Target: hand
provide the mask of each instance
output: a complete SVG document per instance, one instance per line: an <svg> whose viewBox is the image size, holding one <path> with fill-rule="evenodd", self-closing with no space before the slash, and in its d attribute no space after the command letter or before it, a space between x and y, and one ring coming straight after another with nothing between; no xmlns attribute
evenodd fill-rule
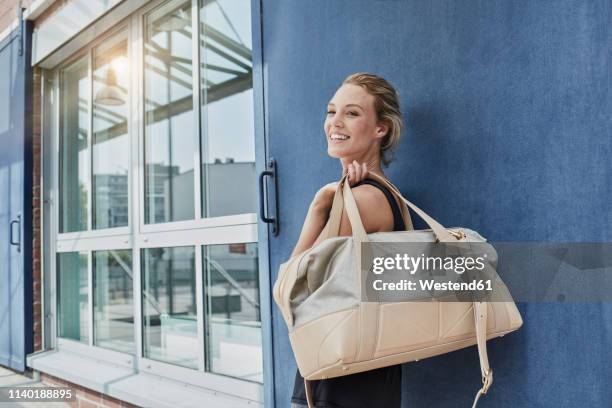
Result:
<svg viewBox="0 0 612 408"><path fill-rule="evenodd" d="M367 178L368 174L368 168L366 163L359 163L355 160L347 166L347 170L342 174L344 175L348 171L348 178L349 186L353 187L355 185L361 181Z"/></svg>

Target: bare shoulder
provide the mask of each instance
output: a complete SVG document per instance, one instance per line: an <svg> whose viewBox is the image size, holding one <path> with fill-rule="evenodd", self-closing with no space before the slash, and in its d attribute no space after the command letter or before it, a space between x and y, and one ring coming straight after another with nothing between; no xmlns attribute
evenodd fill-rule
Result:
<svg viewBox="0 0 612 408"><path fill-rule="evenodd" d="M393 214L391 208L385 195L379 188L369 184L362 184L351 189L362 221L362 222L367 233L383 231L391 231L393 228ZM340 235L351 235L352 231L348 217L345 211L343 211L341 220Z"/></svg>

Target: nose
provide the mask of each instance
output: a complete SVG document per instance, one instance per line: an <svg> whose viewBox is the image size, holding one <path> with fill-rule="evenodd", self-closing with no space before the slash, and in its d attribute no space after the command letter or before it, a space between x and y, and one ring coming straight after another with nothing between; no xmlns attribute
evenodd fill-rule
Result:
<svg viewBox="0 0 612 408"><path fill-rule="evenodd" d="M332 123L334 127L343 127L343 123L340 116L337 112L332 119Z"/></svg>

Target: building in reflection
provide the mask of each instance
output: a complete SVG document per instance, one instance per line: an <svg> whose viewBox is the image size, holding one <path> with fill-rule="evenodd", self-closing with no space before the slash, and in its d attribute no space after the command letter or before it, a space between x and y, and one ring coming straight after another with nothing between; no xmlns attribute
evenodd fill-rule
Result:
<svg viewBox="0 0 612 408"><path fill-rule="evenodd" d="M95 193L98 198L95 203L94 210L96 213L96 219L107 225L128 225L128 181L129 183L128 175L108 174L97 174L94 178L94 185Z"/></svg>

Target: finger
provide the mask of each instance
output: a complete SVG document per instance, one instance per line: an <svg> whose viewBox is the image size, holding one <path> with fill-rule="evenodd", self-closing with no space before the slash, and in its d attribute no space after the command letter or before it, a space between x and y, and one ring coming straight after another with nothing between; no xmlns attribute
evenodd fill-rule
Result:
<svg viewBox="0 0 612 408"><path fill-rule="evenodd" d="M355 159L353 163L353 164L355 171L355 182L357 183L361 181L362 177L362 171L361 167Z"/></svg>
<svg viewBox="0 0 612 408"><path fill-rule="evenodd" d="M353 183L354 185L360 182L361 178L360 176L361 174L360 168L354 160L353 165L353 175L354 173Z"/></svg>
<svg viewBox="0 0 612 408"><path fill-rule="evenodd" d="M363 179L367 178L368 172L367 164L366 163L362 163L362 177Z"/></svg>
<svg viewBox="0 0 612 408"><path fill-rule="evenodd" d="M351 187L354 183L355 176L354 171L352 164L349 164L348 167L348 178L349 184Z"/></svg>
<svg viewBox="0 0 612 408"><path fill-rule="evenodd" d="M359 171L359 180L362 181L366 178L366 174L368 173L364 170L363 162L362 164L357 163L356 166L358 167Z"/></svg>

